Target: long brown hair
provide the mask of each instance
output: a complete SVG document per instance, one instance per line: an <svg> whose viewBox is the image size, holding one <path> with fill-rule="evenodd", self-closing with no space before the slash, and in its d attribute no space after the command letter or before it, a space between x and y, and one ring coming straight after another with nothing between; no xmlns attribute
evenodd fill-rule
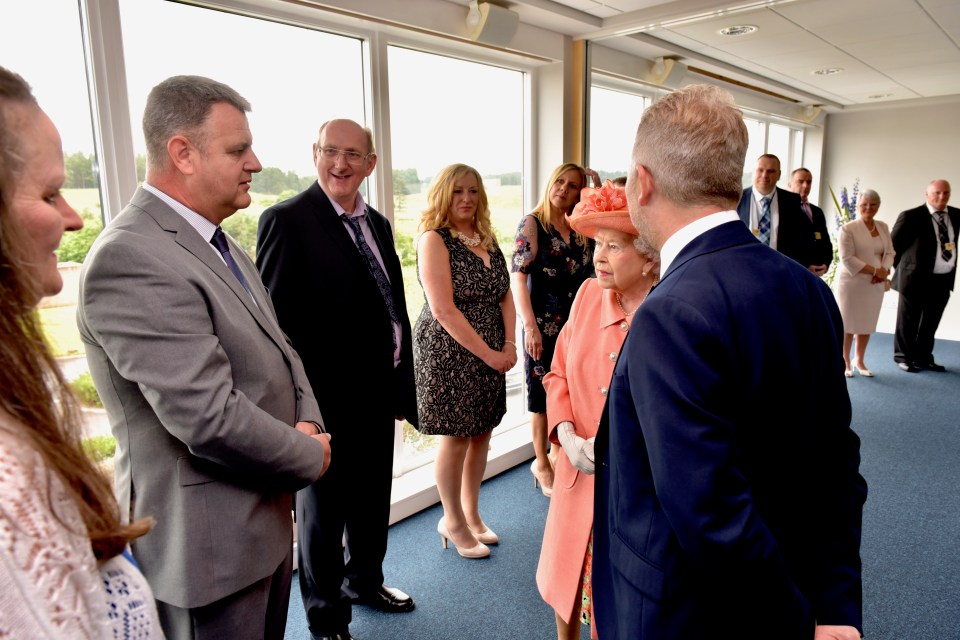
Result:
<svg viewBox="0 0 960 640"><path fill-rule="evenodd" d="M30 278L17 248L25 245L25 234L11 219L11 202L25 163L19 149L20 143L16 125L26 117L33 117L40 110L28 84L18 75L0 66L0 410L12 417L15 436L30 444L62 481L82 516L95 556L101 562L121 553L131 540L149 531L153 521L147 518L128 525L121 524L118 504L109 482L81 448L82 420L77 400L71 392L45 340L35 308L40 286Z"/></svg>
<svg viewBox="0 0 960 640"><path fill-rule="evenodd" d="M453 191L458 180L468 174L473 174L477 180L478 188L477 210L475 216L474 224L481 239L481 246L488 251L492 250L497 242L491 221L488 200L482 179L476 169L464 164L454 164L446 167L439 172L430 186L427 197L428 208L422 212L419 230L426 231L441 228L452 228L450 224L450 209L453 199Z"/></svg>

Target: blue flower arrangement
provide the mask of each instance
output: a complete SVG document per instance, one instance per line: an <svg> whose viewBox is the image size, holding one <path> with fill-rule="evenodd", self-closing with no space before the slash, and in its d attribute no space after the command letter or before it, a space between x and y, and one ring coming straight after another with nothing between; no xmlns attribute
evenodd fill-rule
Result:
<svg viewBox="0 0 960 640"><path fill-rule="evenodd" d="M833 244L833 259L827 273L824 277L825 282L832 287L839 264L839 231L842 226L856 218L856 209L859 193L859 179L857 177L849 194L845 186L841 186L839 200L831 185L829 188L836 210L834 217L835 226L832 232Z"/></svg>

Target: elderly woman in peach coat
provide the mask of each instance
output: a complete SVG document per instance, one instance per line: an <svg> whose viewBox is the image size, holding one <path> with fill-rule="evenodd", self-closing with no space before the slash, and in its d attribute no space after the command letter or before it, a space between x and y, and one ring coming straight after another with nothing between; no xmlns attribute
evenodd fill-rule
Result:
<svg viewBox="0 0 960 640"><path fill-rule="evenodd" d="M564 455L559 456L537 574L537 585L544 600L554 608L559 640L579 639L581 623L591 624L590 582L592 545L594 477L593 444L615 364L633 316L658 278L660 260L652 249L641 246L627 211L624 189L608 181L600 188L585 188L571 218L572 229L597 241L593 258L597 278L585 281L576 295L568 321L560 332L551 370L544 378L547 400L547 416L551 442L562 444Z"/></svg>

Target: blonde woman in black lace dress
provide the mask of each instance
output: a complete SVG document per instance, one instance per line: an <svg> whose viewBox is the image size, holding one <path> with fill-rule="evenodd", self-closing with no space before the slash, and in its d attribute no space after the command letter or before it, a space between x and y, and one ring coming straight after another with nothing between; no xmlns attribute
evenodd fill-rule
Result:
<svg viewBox="0 0 960 640"><path fill-rule="evenodd" d="M460 556L474 559L490 555L489 544L498 544L498 536L486 526L479 513L479 490L485 469L491 433L506 412L505 374L517 361L516 344L506 337L515 335L515 313L506 262L493 233L486 195L479 172L467 165L449 165L437 175L428 193L428 207L421 217L421 234L418 244L418 274L427 301L414 327L414 349L420 433L442 436L436 459L436 480L444 512L437 528L446 549L448 540L454 543Z"/></svg>

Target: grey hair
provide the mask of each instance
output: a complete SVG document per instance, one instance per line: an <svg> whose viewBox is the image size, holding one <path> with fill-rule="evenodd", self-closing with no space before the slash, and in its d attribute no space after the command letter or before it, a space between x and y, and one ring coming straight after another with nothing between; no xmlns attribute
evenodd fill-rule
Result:
<svg viewBox="0 0 960 640"><path fill-rule="evenodd" d="M871 189L865 189L860 192L860 197L859 195L860 200L866 197L870 197L876 200L877 204L881 203L881 199L879 195L875 190Z"/></svg>
<svg viewBox="0 0 960 640"><path fill-rule="evenodd" d="M739 201L742 190L743 165L748 144L748 134L742 113L736 106L731 95L718 87L706 85L691 85L660 98L644 112L637 131L632 157L634 166L643 165L652 176L660 192L670 201L683 207L717 205L727 209L733 209Z"/></svg>
<svg viewBox="0 0 960 640"><path fill-rule="evenodd" d="M153 88L148 96L142 122L147 149L147 167L162 168L166 162L166 145L170 138L176 135L185 135L191 142L202 150L206 142L201 128L216 103L228 103L244 114L252 109L250 103L231 87L217 81L201 76L180 75L168 78Z"/></svg>
<svg viewBox="0 0 960 640"><path fill-rule="evenodd" d="M634 238L633 243L634 248L639 252L647 255L651 259L659 259L659 251L653 248L651 244L643 237L638 236Z"/></svg>

